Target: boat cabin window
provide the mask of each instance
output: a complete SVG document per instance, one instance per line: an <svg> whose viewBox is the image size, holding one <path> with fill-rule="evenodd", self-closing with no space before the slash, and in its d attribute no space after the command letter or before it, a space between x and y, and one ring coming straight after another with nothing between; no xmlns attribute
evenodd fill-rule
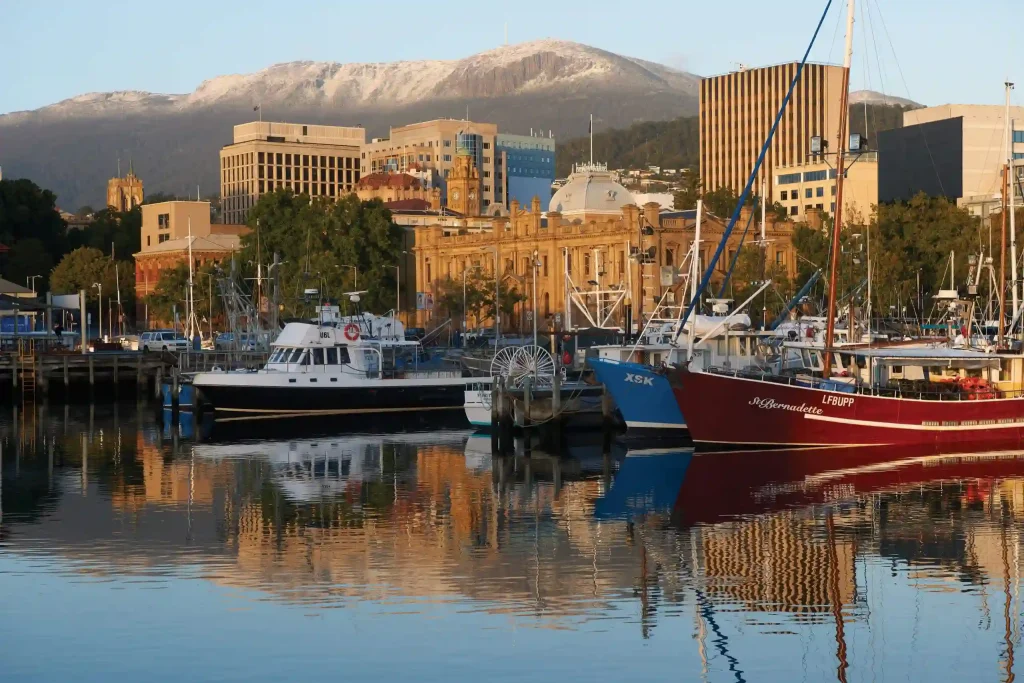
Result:
<svg viewBox="0 0 1024 683"><path fill-rule="evenodd" d="M891 373L894 374L902 374L903 372L903 366L899 365L895 365L891 366Z"/></svg>
<svg viewBox="0 0 1024 683"><path fill-rule="evenodd" d="M301 351L301 356L299 361L299 365L305 366L310 365L311 359L310 353L307 349L306 351Z"/></svg>
<svg viewBox="0 0 1024 683"><path fill-rule="evenodd" d="M313 364L318 365L324 365L324 348L315 348L311 350L311 355L313 360Z"/></svg>
<svg viewBox="0 0 1024 683"><path fill-rule="evenodd" d="M347 365L351 363L349 353L347 347L337 347L338 358L338 362L343 365Z"/></svg>
<svg viewBox="0 0 1024 683"><path fill-rule="evenodd" d="M291 349L290 355L287 361L289 363L297 363L302 355L302 349Z"/></svg>
<svg viewBox="0 0 1024 683"><path fill-rule="evenodd" d="M275 350L267 362L272 363L278 363L282 362L282 359L287 350L279 348Z"/></svg>
<svg viewBox="0 0 1024 683"><path fill-rule="evenodd" d="M334 365L338 364L338 349L334 347L329 348L325 349L326 353L326 364L330 365Z"/></svg>

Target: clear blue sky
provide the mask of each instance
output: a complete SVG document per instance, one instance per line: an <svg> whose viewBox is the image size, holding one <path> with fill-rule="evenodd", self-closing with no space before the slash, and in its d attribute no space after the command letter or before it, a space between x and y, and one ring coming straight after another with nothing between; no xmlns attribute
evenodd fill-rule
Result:
<svg viewBox="0 0 1024 683"><path fill-rule="evenodd" d="M510 2L456 0L368 2L364 0L293 0L289 2L214 0L157 3L146 0L0 0L0 54L6 67L0 83L0 113L35 108L85 92L135 89L168 93L190 92L204 79L221 74L253 72L274 63L297 60L372 61L461 57L497 46L503 41L503 25L508 22L510 43L548 37L573 40L623 54L660 62L705 75L732 70L737 63L764 65L798 58L805 46L825 0L649 0L634 2L603 0L522 0ZM1010 50L1011 31L1020 25L1013 0L859 0L853 83L854 90L870 84L873 89L927 103L1000 103L1005 77L1022 83L1015 104L1024 103L1024 49ZM812 58L822 61L841 61L843 0L836 0ZM879 16L889 29L894 55ZM871 66L865 71L865 45Z"/></svg>

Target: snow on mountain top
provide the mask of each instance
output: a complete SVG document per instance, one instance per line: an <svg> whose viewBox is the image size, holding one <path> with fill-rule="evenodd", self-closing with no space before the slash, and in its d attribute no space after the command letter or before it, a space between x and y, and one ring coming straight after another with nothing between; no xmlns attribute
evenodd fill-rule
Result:
<svg viewBox="0 0 1024 683"><path fill-rule="evenodd" d="M858 104L866 102L869 104L878 104L908 106L916 108L924 106L909 99L889 95L871 90L858 90L850 93L849 98L851 104Z"/></svg>

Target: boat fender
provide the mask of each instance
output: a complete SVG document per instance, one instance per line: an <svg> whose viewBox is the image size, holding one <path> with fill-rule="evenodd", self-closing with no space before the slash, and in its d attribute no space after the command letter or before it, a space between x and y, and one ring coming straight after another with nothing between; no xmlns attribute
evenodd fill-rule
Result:
<svg viewBox="0 0 1024 683"><path fill-rule="evenodd" d="M352 323L350 323L345 326L344 331L344 335L347 340L351 341L355 341L359 339L359 330L358 326Z"/></svg>

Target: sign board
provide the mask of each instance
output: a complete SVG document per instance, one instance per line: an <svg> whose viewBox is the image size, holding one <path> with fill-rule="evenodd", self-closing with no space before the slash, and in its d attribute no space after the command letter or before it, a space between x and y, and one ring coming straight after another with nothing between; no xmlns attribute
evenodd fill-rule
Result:
<svg viewBox="0 0 1024 683"><path fill-rule="evenodd" d="M812 136L810 142L810 150L811 154L820 154L822 151L822 136Z"/></svg>
<svg viewBox="0 0 1024 683"><path fill-rule="evenodd" d="M425 306L425 298L423 292L416 292L416 310L424 310Z"/></svg>
<svg viewBox="0 0 1024 683"><path fill-rule="evenodd" d="M852 133L849 137L849 150L852 152L857 151L861 151L863 144L862 138L860 134L856 133Z"/></svg>
<svg viewBox="0 0 1024 683"><path fill-rule="evenodd" d="M432 310L434 306L434 296L432 292L424 293L424 305L426 310Z"/></svg>
<svg viewBox="0 0 1024 683"><path fill-rule="evenodd" d="M53 295L52 300L53 306L59 308L75 310L80 309L79 294L70 294L68 295Z"/></svg>

